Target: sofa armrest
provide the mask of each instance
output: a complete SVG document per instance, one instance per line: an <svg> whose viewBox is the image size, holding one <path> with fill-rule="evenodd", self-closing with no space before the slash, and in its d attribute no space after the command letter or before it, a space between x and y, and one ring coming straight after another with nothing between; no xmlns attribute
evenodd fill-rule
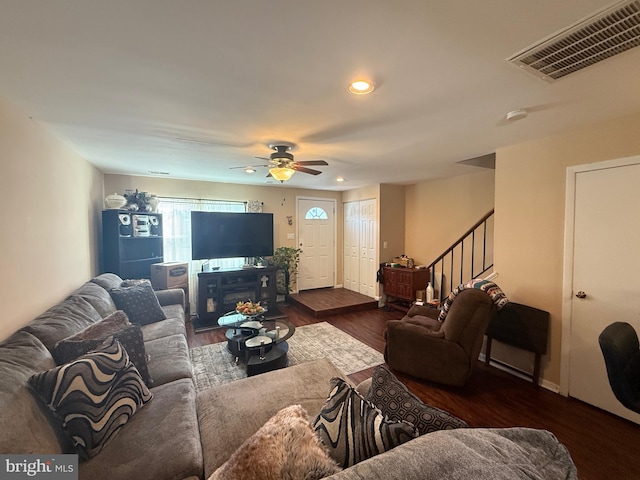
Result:
<svg viewBox="0 0 640 480"><path fill-rule="evenodd" d="M181 305L184 309L185 303L185 294L182 289L178 288L179 289L172 289L156 291L156 295L161 306L165 306L177 304Z"/></svg>
<svg viewBox="0 0 640 480"><path fill-rule="evenodd" d="M507 480L537 478L571 480L578 480L576 467L566 447L549 431L516 427L505 429L466 429L442 430L423 435L382 454L373 457L326 478L333 480L403 480L413 478L472 478L476 480Z"/></svg>

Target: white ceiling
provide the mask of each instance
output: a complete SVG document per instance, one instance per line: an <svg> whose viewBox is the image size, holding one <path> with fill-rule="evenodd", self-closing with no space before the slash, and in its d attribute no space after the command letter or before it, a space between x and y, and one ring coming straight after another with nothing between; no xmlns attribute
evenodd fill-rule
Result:
<svg viewBox="0 0 640 480"><path fill-rule="evenodd" d="M496 151L499 147L545 136L640 110L640 51L639 47L549 84L507 62L506 58L613 2L593 0L463 0L451 1L413 0L0 0L0 93L104 172L138 175L167 171L171 177L222 182L279 185L266 177L266 167L251 175L230 167L265 163L252 157L270 155L268 144L278 140L296 142L295 160L326 159L329 163L317 177L297 172L287 186L343 191L375 183L406 183L479 171L480 167L455 163ZM347 83L360 75L375 80L378 89L366 97L347 94ZM505 113L522 106L530 110L528 118L507 123ZM337 175L347 178L343 184L335 181Z"/></svg>

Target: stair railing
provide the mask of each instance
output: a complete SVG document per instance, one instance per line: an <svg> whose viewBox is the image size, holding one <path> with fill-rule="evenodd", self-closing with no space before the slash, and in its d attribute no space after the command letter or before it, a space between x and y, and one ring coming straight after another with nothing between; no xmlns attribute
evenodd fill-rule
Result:
<svg viewBox="0 0 640 480"><path fill-rule="evenodd" d="M492 269L493 265L493 220L494 210L492 209L456 241L441 255L429 265L432 285L439 290L438 297L440 301L461 283L477 277ZM444 282L446 277L448 281Z"/></svg>

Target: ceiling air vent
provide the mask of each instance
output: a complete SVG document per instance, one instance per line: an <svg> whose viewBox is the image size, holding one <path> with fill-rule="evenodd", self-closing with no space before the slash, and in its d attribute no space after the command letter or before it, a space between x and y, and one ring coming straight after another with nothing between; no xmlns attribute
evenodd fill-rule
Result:
<svg viewBox="0 0 640 480"><path fill-rule="evenodd" d="M640 0L626 1L615 4L559 32L511 57L507 60L547 81L553 81L640 45Z"/></svg>

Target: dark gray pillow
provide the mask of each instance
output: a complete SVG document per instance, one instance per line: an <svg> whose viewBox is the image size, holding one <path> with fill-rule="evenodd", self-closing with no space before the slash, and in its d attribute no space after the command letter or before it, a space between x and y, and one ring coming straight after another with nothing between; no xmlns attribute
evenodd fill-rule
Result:
<svg viewBox="0 0 640 480"><path fill-rule="evenodd" d="M350 385L341 378L332 378L330 383L331 387L331 392L320 413L313 423L314 430L327 449L332 458L343 468L347 468L359 462L391 449L414 438L417 434L416 428L411 423L390 421L383 417L383 413L367 401Z"/></svg>
<svg viewBox="0 0 640 480"><path fill-rule="evenodd" d="M111 333L106 335L93 338L87 338L76 340L72 337L58 342L52 352L54 359L59 366L69 362L98 348L110 336L118 340L125 349L131 361L137 369L142 377L145 384L150 385L151 381L148 369L146 352L140 325L137 324L133 325L129 325Z"/></svg>
<svg viewBox="0 0 640 480"><path fill-rule="evenodd" d="M371 388L366 398L390 420L397 421L406 421L416 426L420 435L439 430L469 427L463 420L441 409L425 404L408 390L405 385L401 382L386 368L378 365L373 372Z"/></svg>
<svg viewBox="0 0 640 480"><path fill-rule="evenodd" d="M29 378L29 383L57 420L73 442L82 460L86 460L98 454L114 437L130 418L152 398L152 394L142 380L138 372L131 362L125 350L118 341L110 337L99 350L79 358L71 363L36 374ZM96 377L96 372L100 372L100 377Z"/></svg>
<svg viewBox="0 0 640 480"><path fill-rule="evenodd" d="M110 293L118 309L123 310L126 314L131 322L144 325L167 319L160 305L156 295L151 285L146 283L128 287L122 287L111 289Z"/></svg>

